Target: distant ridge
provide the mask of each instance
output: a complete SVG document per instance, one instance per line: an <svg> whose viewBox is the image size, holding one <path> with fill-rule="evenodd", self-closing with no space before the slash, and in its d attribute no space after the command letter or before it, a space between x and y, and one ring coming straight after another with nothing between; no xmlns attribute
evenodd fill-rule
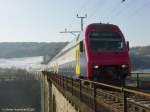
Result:
<svg viewBox="0 0 150 112"><path fill-rule="evenodd" d="M150 69L150 46L141 46L139 47L132 47L130 50L131 59L132 63L132 70L138 70L142 69L140 70Z"/></svg>
<svg viewBox="0 0 150 112"><path fill-rule="evenodd" d="M4 42L0 43L0 58L14 58L27 57L40 56L44 56L44 59L43 63L47 63L47 61L48 61L57 53L68 43L66 42L49 42L51 43L42 42L38 43L40 42Z"/></svg>
<svg viewBox="0 0 150 112"><path fill-rule="evenodd" d="M40 56L44 56L43 59L43 63L46 64L48 63L50 59L56 55L68 42L48 42L50 43L44 42L1 42L0 45L0 58L12 58L27 57ZM142 47L134 47L130 48L130 53L132 65L132 70L146 69L150 69L150 46L144 46Z"/></svg>

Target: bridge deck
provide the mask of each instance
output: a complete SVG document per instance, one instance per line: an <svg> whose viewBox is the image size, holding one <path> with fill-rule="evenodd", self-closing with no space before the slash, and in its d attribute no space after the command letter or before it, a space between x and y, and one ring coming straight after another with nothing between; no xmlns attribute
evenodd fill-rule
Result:
<svg viewBox="0 0 150 112"><path fill-rule="evenodd" d="M63 93L66 98L76 106L76 108L79 108L81 112L86 112L90 110L90 112L136 112L150 112L150 92L142 90L132 87L120 87L106 84L102 83L95 82L87 80L80 80L74 79L67 77L55 74L52 74L48 72L42 72L47 75L48 79L49 80ZM85 82L89 84L86 85L84 84Z"/></svg>

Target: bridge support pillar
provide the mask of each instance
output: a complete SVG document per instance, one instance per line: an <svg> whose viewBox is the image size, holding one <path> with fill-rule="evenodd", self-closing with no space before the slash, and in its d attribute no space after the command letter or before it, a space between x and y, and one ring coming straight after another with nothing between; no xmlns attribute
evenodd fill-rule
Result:
<svg viewBox="0 0 150 112"><path fill-rule="evenodd" d="M52 109L53 111L51 112L79 112L79 110L77 110L73 104L58 90L57 87L56 88L54 84L52 84Z"/></svg>
<svg viewBox="0 0 150 112"><path fill-rule="evenodd" d="M51 87L48 80L47 79L47 75L46 74L42 74L41 88L41 103L42 107L41 105L42 109L42 112L51 112L50 109L50 100L51 102L50 98L50 94L51 92L50 91L50 87Z"/></svg>

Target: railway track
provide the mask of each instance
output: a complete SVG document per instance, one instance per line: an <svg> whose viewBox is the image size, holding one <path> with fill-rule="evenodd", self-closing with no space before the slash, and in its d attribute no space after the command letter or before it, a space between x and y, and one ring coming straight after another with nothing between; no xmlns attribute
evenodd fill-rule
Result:
<svg viewBox="0 0 150 112"><path fill-rule="evenodd" d="M100 101L101 100L100 104L101 103L106 103L104 104L110 107L108 108L112 108L110 109L117 112L121 112L123 111L124 101L124 94L119 92L110 91L106 90L98 89L97 92L97 101ZM127 97L127 112L150 112L150 98L136 95L132 94L128 94Z"/></svg>
<svg viewBox="0 0 150 112"><path fill-rule="evenodd" d="M108 85L103 83L99 83L87 80L75 80L71 78L66 77L57 75L49 75L51 80L58 86L62 88L63 88L64 91L69 91L73 96L77 97L80 101L85 103L86 104L96 112L100 112L102 107L106 108L108 111L115 112L150 112L150 92L141 90L134 87L120 87L112 85ZM83 81L86 81L91 84L89 85L85 85L81 82Z"/></svg>
<svg viewBox="0 0 150 112"><path fill-rule="evenodd" d="M136 96L132 96L132 97L127 98L129 105L130 109L129 107L130 111L138 111L141 112L139 111L144 112L150 112L150 100L143 97Z"/></svg>

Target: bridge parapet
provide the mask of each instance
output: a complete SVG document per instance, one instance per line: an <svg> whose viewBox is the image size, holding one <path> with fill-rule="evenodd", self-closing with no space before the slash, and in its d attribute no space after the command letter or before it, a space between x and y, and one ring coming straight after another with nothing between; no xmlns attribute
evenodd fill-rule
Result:
<svg viewBox="0 0 150 112"><path fill-rule="evenodd" d="M99 83L87 80L80 80L74 79L67 77L55 74L50 74L52 73L45 72L46 75L47 73L48 78L57 88L69 102L70 102L75 106L76 110L78 110L82 112L131 112L129 111L136 112L138 108L139 112L148 112L150 111L150 107L147 105L144 106L141 102L140 106L135 99L141 99L146 102L145 104L150 101L150 93L145 91L141 91L137 89L133 88L124 87L120 87L111 85L108 85L103 83ZM87 85L83 84L85 83L89 83Z"/></svg>

